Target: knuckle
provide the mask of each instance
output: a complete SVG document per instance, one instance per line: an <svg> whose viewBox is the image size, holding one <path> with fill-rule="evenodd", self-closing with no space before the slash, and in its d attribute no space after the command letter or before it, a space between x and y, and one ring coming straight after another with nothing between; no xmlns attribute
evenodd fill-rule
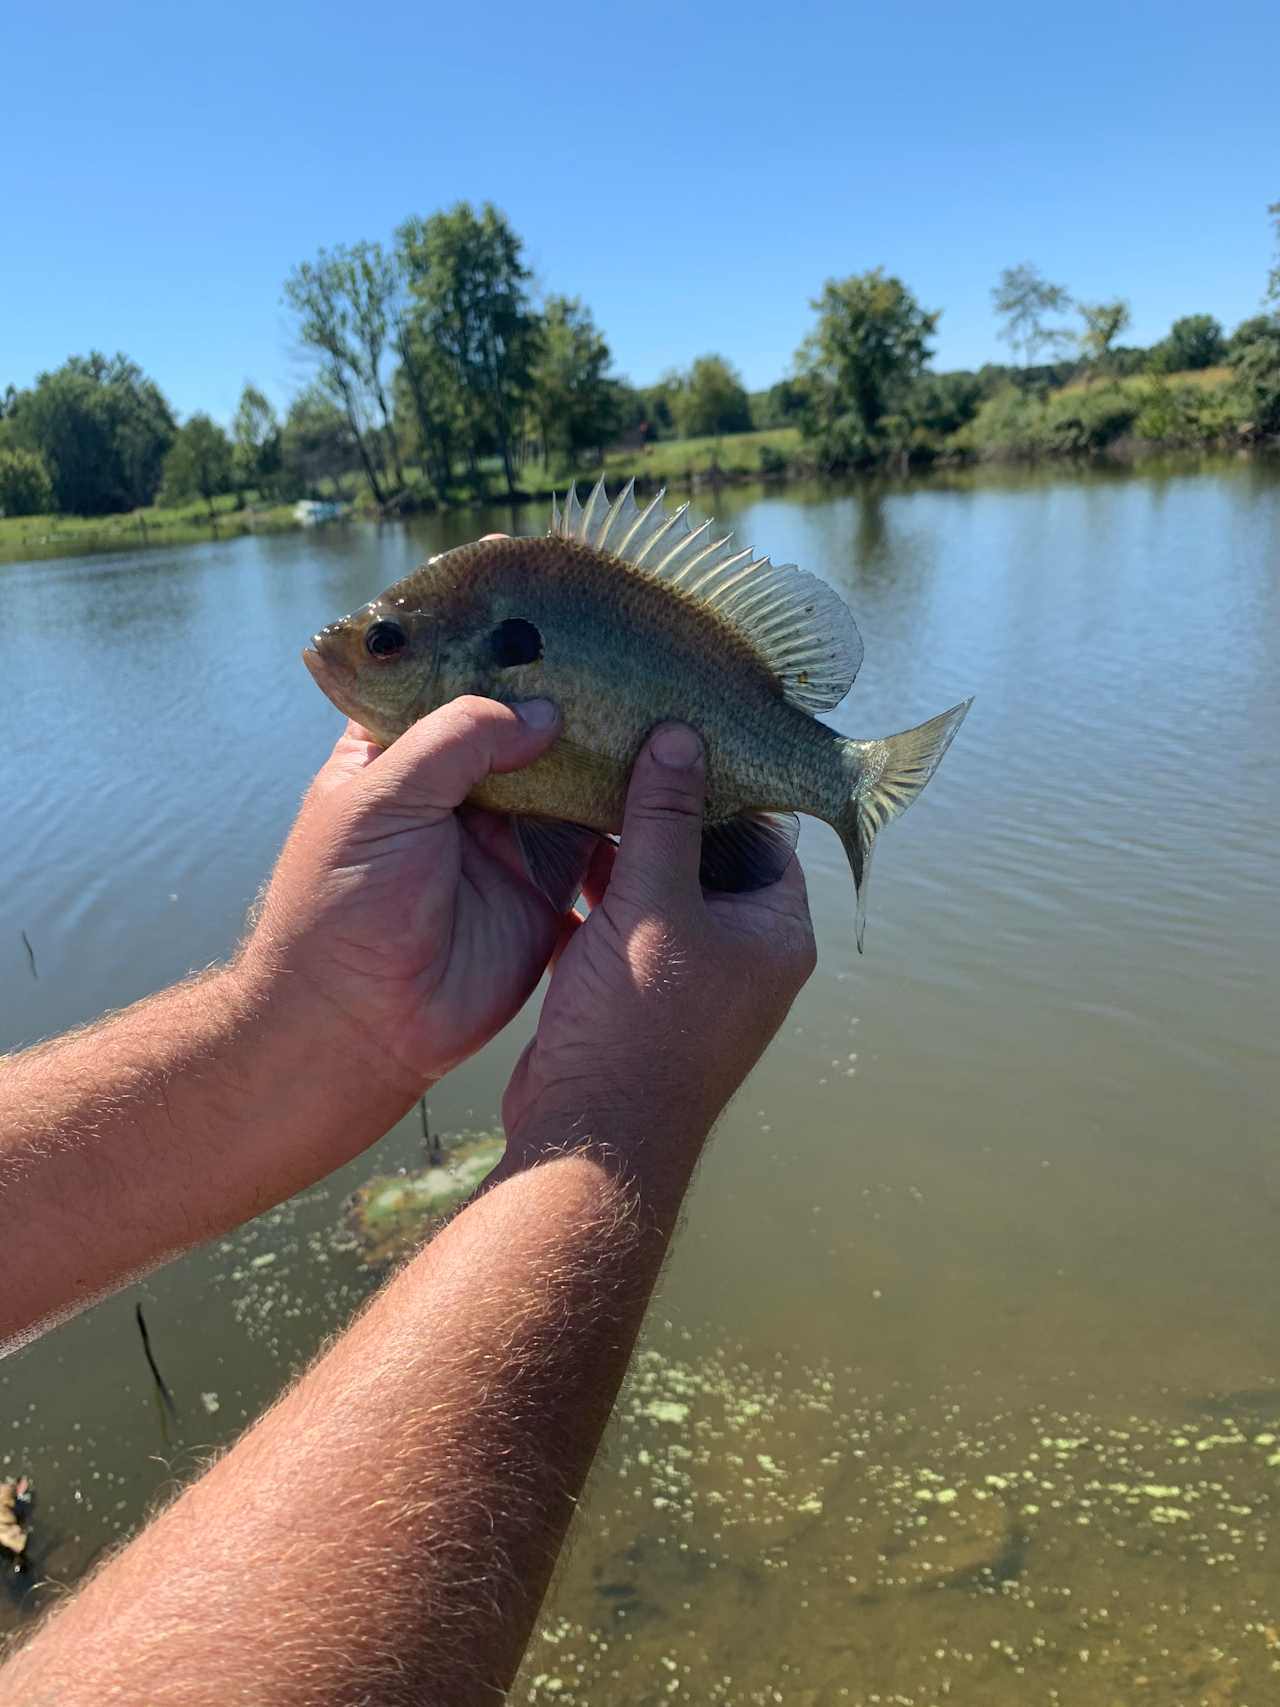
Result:
<svg viewBox="0 0 1280 1707"><path fill-rule="evenodd" d="M660 822L702 817L701 797L696 791L675 783L651 780L634 801L632 817L639 822Z"/></svg>

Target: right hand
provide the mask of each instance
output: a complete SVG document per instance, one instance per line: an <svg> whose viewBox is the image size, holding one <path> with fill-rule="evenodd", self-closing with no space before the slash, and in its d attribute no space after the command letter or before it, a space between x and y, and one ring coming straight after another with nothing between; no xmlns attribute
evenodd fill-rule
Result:
<svg viewBox="0 0 1280 1707"><path fill-rule="evenodd" d="M794 858L777 884L747 894L704 894L698 881L706 771L700 742L690 728L670 723L653 731L633 770L619 850L603 847L585 885L590 914L561 946L534 1039L520 1059L503 1101L510 1167L582 1142L604 1144L616 1153L646 1141L700 1140L759 1059L815 965L816 954L803 877Z"/></svg>

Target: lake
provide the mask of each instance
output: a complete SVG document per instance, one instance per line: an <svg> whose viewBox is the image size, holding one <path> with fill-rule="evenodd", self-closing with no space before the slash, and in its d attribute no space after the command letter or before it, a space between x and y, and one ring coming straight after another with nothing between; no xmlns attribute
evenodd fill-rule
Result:
<svg viewBox="0 0 1280 1707"><path fill-rule="evenodd" d="M824 574L850 601L867 647L858 685L830 720L849 735L884 735L976 694L971 715L921 802L879 841L865 957L853 950L853 889L835 834L807 821L802 839L822 959L783 1033L717 1130L565 1564L513 1699L538 1702L1059 1703L1202 1702L1261 1707L1280 1673L1280 1175L1277 998L1280 993L1280 467L1244 459L1204 468L959 475L884 487L722 491L714 507L752 544ZM226 953L340 722L298 661L306 638L433 552L488 530L536 531L537 511L481 513L0 568L0 677L9 689L0 822L0 1047L14 1048L130 1001ZM323 1186L110 1300L0 1365L0 1476L29 1471L38 1486L35 1577L69 1585L211 1449L231 1440L375 1285L347 1236L343 1202L371 1174L422 1160L416 1116ZM444 1132L491 1126L531 1013L431 1093L432 1122ZM0 1630L19 1627L53 1592L10 1578L0 1588ZM179 1418L160 1410L133 1319L140 1300ZM4 1233L7 1261L36 1261L17 1222Z"/></svg>

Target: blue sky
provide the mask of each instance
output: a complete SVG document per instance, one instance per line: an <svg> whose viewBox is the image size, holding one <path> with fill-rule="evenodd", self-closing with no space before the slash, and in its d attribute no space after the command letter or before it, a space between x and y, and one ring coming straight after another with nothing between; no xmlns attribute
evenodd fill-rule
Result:
<svg viewBox="0 0 1280 1707"><path fill-rule="evenodd" d="M1265 207L1280 198L1280 8L1275 2L1037 5L829 4L579 7L283 4L180 6L70 3L12 7L0 29L0 98L8 121L0 248L0 388L92 347L126 351L156 377L177 408L229 418L246 377L283 404L308 376L279 297L289 267L324 244L388 236L406 214L491 198L510 215L543 288L582 296L611 342L619 370L640 384L711 349L729 356L754 388L785 373L824 279L883 264L942 314L935 365L954 368L1001 357L989 292L1001 267L1028 258L1085 300L1125 295L1134 311L1131 341L1153 341L1179 313L1211 311L1229 326L1257 310L1273 248Z"/></svg>

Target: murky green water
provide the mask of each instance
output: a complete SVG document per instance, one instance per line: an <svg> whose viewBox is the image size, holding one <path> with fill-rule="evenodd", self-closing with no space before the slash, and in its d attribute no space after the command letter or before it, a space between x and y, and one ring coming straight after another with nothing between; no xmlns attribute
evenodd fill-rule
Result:
<svg viewBox="0 0 1280 1707"><path fill-rule="evenodd" d="M819 569L849 597L867 642L863 675L835 722L862 736L904 727L976 691L976 707L930 791L879 850L865 958L853 954L851 886L833 835L807 825L804 842L823 959L789 1026L718 1132L582 1521L516 1696L540 1702L1065 1703L1197 1702L1258 1707L1280 1688L1280 1150L1277 1146L1280 827L1280 470L1244 461L1206 472L968 479L872 493L723 494L716 508L773 555ZM296 660L304 637L439 546L513 521L498 511L409 529L363 529L0 569L0 676L10 689L0 836L0 1045L15 1046L127 1001L226 951L337 721ZM413 1120L325 1186L101 1307L0 1366L0 1475L26 1469L38 1483L37 1575L67 1584L209 1448L232 1437L372 1286L342 1231L342 1199L374 1170L420 1159ZM432 1095L443 1128L491 1124L527 1019ZM139 1297L181 1415L161 1417L132 1320ZM20 1624L46 1597L13 1583L0 1592L0 1629ZM24 1260L20 1222L6 1231L7 1260Z"/></svg>

